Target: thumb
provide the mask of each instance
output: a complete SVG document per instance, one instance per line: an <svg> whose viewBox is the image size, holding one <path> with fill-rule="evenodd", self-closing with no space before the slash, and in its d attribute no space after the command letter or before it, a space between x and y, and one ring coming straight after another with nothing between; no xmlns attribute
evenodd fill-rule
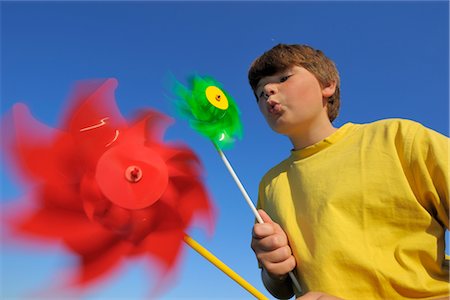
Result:
<svg viewBox="0 0 450 300"><path fill-rule="evenodd" d="M258 212L265 224L266 223L273 223L273 221L270 217L264 210L260 209L259 208Z"/></svg>

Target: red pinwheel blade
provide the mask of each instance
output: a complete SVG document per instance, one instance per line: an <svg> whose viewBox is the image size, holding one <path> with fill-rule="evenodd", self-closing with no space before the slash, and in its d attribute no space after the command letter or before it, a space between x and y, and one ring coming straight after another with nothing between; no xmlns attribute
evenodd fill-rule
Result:
<svg viewBox="0 0 450 300"><path fill-rule="evenodd" d="M167 127L171 125L174 121L173 119L161 113L146 109L148 110L142 110L137 114L136 121L128 130L128 136L143 142L150 143L158 143L162 142Z"/></svg>
<svg viewBox="0 0 450 300"><path fill-rule="evenodd" d="M164 262L166 270L172 269L176 264L179 258L179 253L181 249L184 233L179 230L174 230L171 232L156 232L148 236L143 245L147 252L152 254L152 256L158 258L157 262ZM165 249L156 245L167 245L167 249Z"/></svg>
<svg viewBox="0 0 450 300"><path fill-rule="evenodd" d="M167 271L172 269L176 264L179 258L179 253L181 249L184 234L182 230L172 229L174 230L156 231L148 235L139 248L136 249L136 253L140 253L145 252L151 254L152 257L157 259L155 261L159 267L161 272L161 277L165 277ZM159 245L165 245L168 247L162 247Z"/></svg>
<svg viewBox="0 0 450 300"><path fill-rule="evenodd" d="M105 274L113 270L112 269L117 267L118 262L126 256L130 251L133 247L133 244L125 241L117 241L119 242L107 246L107 248L101 248L95 253L88 255L82 257L82 266L80 270L77 283L81 285L85 285L92 282L93 280L98 279Z"/></svg>
<svg viewBox="0 0 450 300"><path fill-rule="evenodd" d="M114 93L118 82L113 79L81 82L76 88L70 100L70 107L59 129L50 128L35 120L24 105L15 106L11 117L5 119L11 130L8 134L8 141L2 146L16 163L17 169L28 177L36 189L33 199L35 208L29 215L19 210L15 215L23 214L17 221L7 224L16 228L17 232L41 238L45 240L62 241L69 251L78 257L80 263L76 271L75 285L84 286L111 273L123 258L136 255L151 256L161 271L159 278L163 278L174 270L179 259L185 231L198 215L207 219L210 230L214 214L208 195L200 180L202 169L198 158L186 145L165 143L162 139L167 126L171 123L171 118L150 110L141 111L140 117L129 123L123 118L115 102Z"/></svg>
<svg viewBox="0 0 450 300"><path fill-rule="evenodd" d="M82 158L83 167L94 167L96 162L106 149L116 142L120 135L122 129L127 127L127 123L120 113L115 101L114 92L118 82L114 79L108 79L104 80L98 80L81 82L77 85L70 101L72 106L63 122L63 129L68 131L72 136L76 145L77 153L77 157Z"/></svg>
<svg viewBox="0 0 450 300"><path fill-rule="evenodd" d="M166 160L170 168L169 172L172 177L184 176L185 177L187 176L192 178L193 174L196 177L200 177L203 170L201 163L195 153L189 149L183 146L178 146L171 151L171 152L166 154Z"/></svg>
<svg viewBox="0 0 450 300"><path fill-rule="evenodd" d="M3 140L2 149L5 155L5 161L17 165L17 168L11 170L18 172L18 175L27 181L36 182L60 180L67 182L73 181L72 175L64 170L65 167L70 167L70 163L65 158L63 154L70 152L73 146L63 132L46 126L35 119L31 114L28 108L23 104L16 104L9 115L2 120L2 132Z"/></svg>
<svg viewBox="0 0 450 300"><path fill-rule="evenodd" d="M191 179L179 177L172 179L173 186L177 189L178 196L176 203L172 202L173 205L177 205L180 215L184 223L188 224L195 216L199 221L203 221L204 225L210 235L212 235L214 228L214 222L216 215L214 208L211 203L207 200L209 196L203 185L199 181L196 182Z"/></svg>
<svg viewBox="0 0 450 300"><path fill-rule="evenodd" d="M44 207L36 211L29 217L19 223L18 229L25 233L43 237L54 238L65 240L78 239L83 236L92 231L93 224L87 220L87 218L82 214L73 211L57 208Z"/></svg>
<svg viewBox="0 0 450 300"><path fill-rule="evenodd" d="M62 123L62 128L76 134L82 129L88 128L91 126L102 125L102 120L108 128L120 128L126 126L126 122L116 105L114 93L118 84L116 79L105 79L103 80L90 80L78 82L73 91L69 104L70 106Z"/></svg>

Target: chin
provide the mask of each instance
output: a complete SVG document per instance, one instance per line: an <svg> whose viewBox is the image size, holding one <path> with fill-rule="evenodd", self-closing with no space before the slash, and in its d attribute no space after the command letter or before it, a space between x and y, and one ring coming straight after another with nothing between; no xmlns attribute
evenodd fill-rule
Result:
<svg viewBox="0 0 450 300"><path fill-rule="evenodd" d="M287 135L289 126L288 126L285 124L280 124L278 121L276 124L272 123L270 124L270 128L275 132L279 134L286 135Z"/></svg>

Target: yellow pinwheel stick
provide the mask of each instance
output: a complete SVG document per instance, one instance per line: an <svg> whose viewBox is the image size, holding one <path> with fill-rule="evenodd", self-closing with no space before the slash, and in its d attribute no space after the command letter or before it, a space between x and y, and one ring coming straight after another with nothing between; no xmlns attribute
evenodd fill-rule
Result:
<svg viewBox="0 0 450 300"><path fill-rule="evenodd" d="M249 283L220 260L210 252L188 235L185 234L184 239L185 243L186 243L197 252L214 265L228 276L258 299L269 299L265 296Z"/></svg>

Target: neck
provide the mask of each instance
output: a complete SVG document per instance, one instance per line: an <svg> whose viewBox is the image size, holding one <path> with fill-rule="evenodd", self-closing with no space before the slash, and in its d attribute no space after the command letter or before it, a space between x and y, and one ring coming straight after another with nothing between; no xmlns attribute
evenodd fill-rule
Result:
<svg viewBox="0 0 450 300"><path fill-rule="evenodd" d="M313 124L302 126L301 125L301 129L289 135L288 136L295 150L299 150L315 144L321 141L337 131L337 127L336 129L328 119L326 122L322 122L318 124Z"/></svg>

